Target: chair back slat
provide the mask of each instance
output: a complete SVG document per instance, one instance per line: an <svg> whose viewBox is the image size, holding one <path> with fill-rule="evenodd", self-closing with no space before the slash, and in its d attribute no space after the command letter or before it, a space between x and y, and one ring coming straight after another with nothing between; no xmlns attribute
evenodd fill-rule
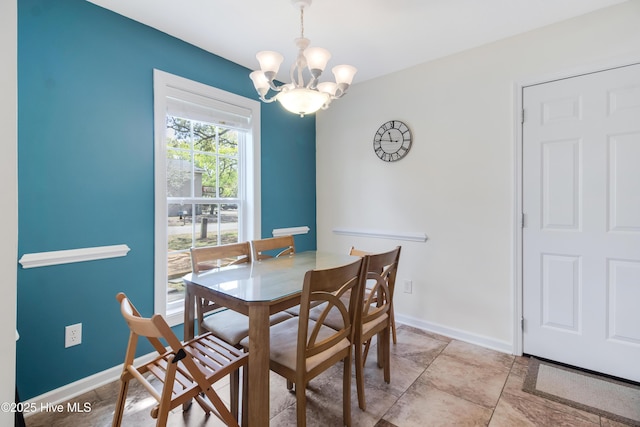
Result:
<svg viewBox="0 0 640 427"><path fill-rule="evenodd" d="M380 275L369 273L367 276L367 284L368 282L367 294L365 297L361 317L361 323L367 323L376 319L390 311L390 292L386 282ZM373 281L374 285L370 285Z"/></svg>
<svg viewBox="0 0 640 427"><path fill-rule="evenodd" d="M134 314L132 305L128 299L124 298L121 302L121 312L131 331L139 336L159 338L163 336L151 319L140 317L138 313Z"/></svg>
<svg viewBox="0 0 640 427"><path fill-rule="evenodd" d="M293 235L283 236L254 240L251 243L253 250L253 256L255 260L260 260L287 255L294 254L295 252L295 245ZM270 254L275 252L275 255Z"/></svg>
<svg viewBox="0 0 640 427"><path fill-rule="evenodd" d="M251 250L249 242L236 243L216 246L198 247L192 247L190 251L191 253L192 271L195 273L229 265L251 262Z"/></svg>

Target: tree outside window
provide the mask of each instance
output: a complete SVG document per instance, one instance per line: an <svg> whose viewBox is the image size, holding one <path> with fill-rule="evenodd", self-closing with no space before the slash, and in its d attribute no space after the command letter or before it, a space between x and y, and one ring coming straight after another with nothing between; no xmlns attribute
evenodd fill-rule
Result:
<svg viewBox="0 0 640 427"><path fill-rule="evenodd" d="M238 242L238 214L241 201L239 197L239 145L243 132L214 124L168 115L166 119L167 186L168 266L168 302L182 299L184 287L182 277L192 271L189 251L191 247L210 246Z"/></svg>

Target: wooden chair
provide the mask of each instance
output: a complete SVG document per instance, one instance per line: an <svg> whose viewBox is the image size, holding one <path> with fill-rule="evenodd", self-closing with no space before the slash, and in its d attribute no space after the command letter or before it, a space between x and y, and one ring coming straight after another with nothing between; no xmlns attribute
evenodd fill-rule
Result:
<svg viewBox="0 0 640 427"><path fill-rule="evenodd" d="M362 307L362 297L367 257L341 267L322 270L310 270L305 274L300 306L300 316L272 326L270 330L270 369L287 379L288 388L295 384L298 427L306 427L306 387L310 380L340 361L343 361L343 425L351 426L351 373L353 341L353 323ZM334 329L322 324L331 311L339 313L341 328ZM317 322L309 318L309 312L316 301L321 303L324 310ZM248 346L249 342L247 338L240 343L244 346ZM346 304L343 296L350 294Z"/></svg>
<svg viewBox="0 0 640 427"><path fill-rule="evenodd" d="M355 323L354 341L357 389L359 406L362 410L366 410L366 402L364 388L364 366L370 345L372 337L377 335L378 351L378 366L384 369L384 379L385 383L390 383L390 334L394 287L401 248L400 245L393 250L385 253L366 255L367 260L367 272L365 282L372 283L367 290L367 294L363 298L364 302Z"/></svg>
<svg viewBox="0 0 640 427"><path fill-rule="evenodd" d="M249 321L248 317L240 313L222 307L208 299L206 292L196 289L195 293L196 299L196 316L198 320L198 333L211 332L217 337L234 346L238 346L239 342L249 334ZM225 266L252 262L251 248L249 242L238 243L207 247L191 248L192 271L197 274L205 271ZM293 317L289 313L282 312L274 314L269 318L272 325Z"/></svg>
<svg viewBox="0 0 640 427"><path fill-rule="evenodd" d="M394 345L397 344L396 326L395 322L395 318L393 304L391 304L390 310L391 332ZM352 246L350 250L350 255L357 256L362 256L371 254L371 252L360 250ZM369 292L368 285L364 292L366 296ZM395 277L392 286L395 287ZM391 289L392 295L395 289Z"/></svg>
<svg viewBox="0 0 640 427"><path fill-rule="evenodd" d="M293 235L288 235L284 236L254 240L251 242L253 249L253 255L255 260L261 260L274 257L279 257L281 256L295 253L295 245ZM278 253L274 255L267 253L268 251L274 252Z"/></svg>
<svg viewBox="0 0 640 427"><path fill-rule="evenodd" d="M113 420L114 427L121 425L130 380L137 379L159 403L151 410L151 416L157 420L156 426L166 426L169 411L181 405L187 410L194 398L207 414L212 412L229 426L238 426L238 407L239 369L247 364L248 354L219 340L209 333L197 337L187 342L180 342L162 316L157 314L149 318L143 318L123 292L116 297L120 304L121 312L131 331L123 368L119 393ZM151 362L138 366L133 366L138 339L142 336L146 336L159 355ZM231 410L228 409L214 390L212 384L227 376L231 375ZM149 375L157 378L162 384L162 388L159 392L148 380ZM164 339L168 345L166 349L159 339ZM246 399L243 391L243 409Z"/></svg>

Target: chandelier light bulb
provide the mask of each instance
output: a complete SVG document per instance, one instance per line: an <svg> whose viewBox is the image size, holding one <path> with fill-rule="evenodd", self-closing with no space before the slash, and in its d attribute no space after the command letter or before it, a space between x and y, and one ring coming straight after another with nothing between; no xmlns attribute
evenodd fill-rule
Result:
<svg viewBox="0 0 640 427"><path fill-rule="evenodd" d="M322 82L317 85L318 92L319 91L324 92L328 94L333 98L336 94L338 88L336 83L334 82Z"/></svg>
<svg viewBox="0 0 640 427"><path fill-rule="evenodd" d="M272 51L261 51L256 54L256 58L258 59L260 65L260 69L266 74L272 72L274 77L277 73L284 59L284 58L280 53Z"/></svg>
<svg viewBox="0 0 640 427"><path fill-rule="evenodd" d="M252 71L249 76L253 82L254 86L259 93L263 96L267 93L270 87L269 81L262 70Z"/></svg>
<svg viewBox="0 0 640 427"><path fill-rule="evenodd" d="M310 47L304 50L304 55L307 61L307 65L310 70L317 70L324 71L328 62L331 57L331 55L329 51L323 48L317 47Z"/></svg>
<svg viewBox="0 0 640 427"><path fill-rule="evenodd" d="M332 68L332 71L335 77L336 81L338 85L342 84L351 85L352 82L357 70L356 68L350 65L339 65Z"/></svg>

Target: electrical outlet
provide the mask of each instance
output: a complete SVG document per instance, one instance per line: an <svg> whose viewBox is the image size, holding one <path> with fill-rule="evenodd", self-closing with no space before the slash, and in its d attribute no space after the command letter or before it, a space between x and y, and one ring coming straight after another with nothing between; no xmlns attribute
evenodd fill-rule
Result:
<svg viewBox="0 0 640 427"><path fill-rule="evenodd" d="M81 344L82 340L82 323L76 323L78 324L70 325L65 327L65 348Z"/></svg>
<svg viewBox="0 0 640 427"><path fill-rule="evenodd" d="M412 294L412 281L410 280L405 280L404 283L404 293Z"/></svg>

